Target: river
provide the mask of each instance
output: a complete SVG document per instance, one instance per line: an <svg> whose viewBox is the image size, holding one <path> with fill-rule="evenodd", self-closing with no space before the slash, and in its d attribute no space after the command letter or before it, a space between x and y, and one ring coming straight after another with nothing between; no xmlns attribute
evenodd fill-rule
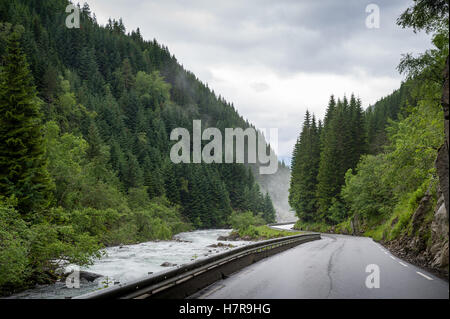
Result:
<svg viewBox="0 0 450 319"><path fill-rule="evenodd" d="M79 288L68 288L65 282L58 282L52 285L40 286L14 295L8 298L19 299L56 299L77 296L110 285L126 282L144 277L149 274L168 269L160 265L166 262L173 264L180 265L231 249L233 247L207 247L220 242L216 238L230 234L230 229L217 229L213 230L201 230L181 233L174 236L173 240L167 241L153 241L132 245L128 245L104 248L105 256L95 261L93 265L80 268L74 265L68 266L65 271L75 268L103 275L92 282L81 280ZM227 245L231 244L235 247L250 244L247 241L222 242Z"/></svg>

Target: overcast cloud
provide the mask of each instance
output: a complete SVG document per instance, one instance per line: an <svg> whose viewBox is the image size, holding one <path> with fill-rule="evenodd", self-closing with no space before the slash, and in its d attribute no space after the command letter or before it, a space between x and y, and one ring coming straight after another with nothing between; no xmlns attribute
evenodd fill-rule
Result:
<svg viewBox="0 0 450 319"><path fill-rule="evenodd" d="M430 36L423 34L415 34L410 30L402 29L395 24L396 19L412 1L398 0L369 1L361 0L199 0L195 1L177 0L88 0L91 10L95 13L100 24L105 24L109 17L116 18L122 17L128 32L139 27L144 38L148 40L155 39L169 48L183 66L194 73L212 89L234 105L240 113L258 128L279 127L279 157L289 160L294 143L301 129L302 119L307 108L322 119L330 95L341 96L353 93L361 98L365 108L399 87L402 78L395 69L403 52L419 53L430 47ZM372 2L380 7L380 29L369 29L365 27L366 6Z"/></svg>

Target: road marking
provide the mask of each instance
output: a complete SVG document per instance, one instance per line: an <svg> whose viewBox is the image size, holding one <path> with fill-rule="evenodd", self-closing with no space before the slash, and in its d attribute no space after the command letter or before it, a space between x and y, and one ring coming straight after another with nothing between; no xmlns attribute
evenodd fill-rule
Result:
<svg viewBox="0 0 450 319"><path fill-rule="evenodd" d="M384 251L385 254L388 254L386 253L388 252Z"/></svg>
<svg viewBox="0 0 450 319"><path fill-rule="evenodd" d="M373 242L375 245L376 246L381 250L384 251L384 247L383 246L379 244L374 241Z"/></svg>
<svg viewBox="0 0 450 319"><path fill-rule="evenodd" d="M416 271L416 273L420 275L429 280L434 280L432 278L420 272Z"/></svg>
<svg viewBox="0 0 450 319"><path fill-rule="evenodd" d="M396 260L393 256L390 256L391 259Z"/></svg>
<svg viewBox="0 0 450 319"><path fill-rule="evenodd" d="M409 266L405 264L406 263L400 262L399 262L402 266L407 267Z"/></svg>

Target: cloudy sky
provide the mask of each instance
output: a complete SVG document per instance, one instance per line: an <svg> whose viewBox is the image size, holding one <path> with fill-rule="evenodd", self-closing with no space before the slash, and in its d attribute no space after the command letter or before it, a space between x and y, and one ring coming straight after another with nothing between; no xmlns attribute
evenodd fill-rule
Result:
<svg viewBox="0 0 450 319"><path fill-rule="evenodd" d="M402 29L395 24L396 19L412 1L403 0L224 0L87 0L99 23L104 25L109 17L116 18L122 17L128 32L139 27L144 38L149 40L154 39L167 46L185 68L193 72L215 92L234 104L238 112L259 128L279 128L279 156L289 162L293 146L300 131L303 117L307 108L322 119L330 94L340 97L353 93L361 98L364 108L398 88L403 77L395 70L403 52L419 53L430 47L430 37L425 34L415 34L410 30ZM372 3L379 7L380 19L379 28L366 28L367 6Z"/></svg>

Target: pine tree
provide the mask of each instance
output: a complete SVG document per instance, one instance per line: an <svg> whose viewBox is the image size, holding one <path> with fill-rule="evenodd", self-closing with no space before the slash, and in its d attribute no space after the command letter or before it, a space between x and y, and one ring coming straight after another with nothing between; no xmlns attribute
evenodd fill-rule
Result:
<svg viewBox="0 0 450 319"><path fill-rule="evenodd" d="M311 117L309 111L306 111L303 128L298 140L293 160L290 196L290 204L295 210L298 217L305 221L310 221L315 218L317 207L316 193L320 151L320 138L316 122L315 115Z"/></svg>
<svg viewBox="0 0 450 319"><path fill-rule="evenodd" d="M97 127L94 122L91 122L90 127L89 125L88 133L86 137L87 143L88 141L89 146L87 150L87 157L92 160L93 159L99 156L101 152L102 141Z"/></svg>
<svg viewBox="0 0 450 319"><path fill-rule="evenodd" d="M336 102L333 94L332 96L331 94L330 99L327 108L323 123L323 126L326 127L330 124L329 123L331 120L336 107Z"/></svg>
<svg viewBox="0 0 450 319"><path fill-rule="evenodd" d="M25 55L21 53L19 31L15 30L9 37L5 56L3 58L4 67L0 70L0 195L7 196L15 196L18 200L18 207L20 212L25 215L38 211L47 207L50 203L52 184L46 166L45 152L42 135L42 128L38 101Z"/></svg>
<svg viewBox="0 0 450 319"><path fill-rule="evenodd" d="M130 89L134 84L134 80L135 81L132 69L130 62L128 58L126 58L123 62L121 70L121 72L123 84L126 89Z"/></svg>
<svg viewBox="0 0 450 319"><path fill-rule="evenodd" d="M322 142L322 147L319 166L317 192L316 196L318 200L320 218L326 220L329 207L331 206L332 200L339 192L340 188L340 178L343 178L342 170L345 165L343 155L345 155L347 141L345 137L346 133L345 126L345 111L346 107L344 102L342 102L338 99L334 110L330 115L329 119L323 129Z"/></svg>
<svg viewBox="0 0 450 319"><path fill-rule="evenodd" d="M125 167L122 168L123 171L122 178L124 182L126 188L134 188L142 186L143 182L143 173L141 168L140 167L139 163L134 155L130 152L127 155L127 161Z"/></svg>
<svg viewBox="0 0 450 319"><path fill-rule="evenodd" d="M264 197L264 202L263 217L267 223L274 223L276 220L276 212L271 199L268 193L266 193Z"/></svg>
<svg viewBox="0 0 450 319"><path fill-rule="evenodd" d="M95 56L92 50L91 50L87 48L83 48L80 54L79 61L78 72L82 80L87 80L91 79L93 74L97 71L98 67L95 61Z"/></svg>
<svg viewBox="0 0 450 319"><path fill-rule="evenodd" d="M352 160L350 164L351 168L355 168L361 156L367 152L367 137L365 124L364 117L364 113L361 106L361 102L360 98L356 99L353 93L350 100L351 118L351 137L353 145L352 146Z"/></svg>
<svg viewBox="0 0 450 319"><path fill-rule="evenodd" d="M297 188L299 177L298 170L299 170L298 166L300 165L299 157L300 151L299 153L300 143L300 135L297 139L292 152L291 169L291 175L289 193L288 197L288 201L290 206L295 209L296 203L298 202L297 198L297 194L298 194Z"/></svg>
<svg viewBox="0 0 450 319"><path fill-rule="evenodd" d="M171 160L166 160L163 167L163 173L162 173L164 180L164 187L166 191L166 195L169 200L173 203L181 205L182 203L182 199L181 188L179 187L179 183L180 179L177 173L175 164L169 161Z"/></svg>
<svg viewBox="0 0 450 319"><path fill-rule="evenodd" d="M321 149L319 169L317 178L318 182L317 189L317 197L319 205L319 210L321 218L328 221L331 221L328 211L331 205L341 208L339 195L341 188L344 183L344 176L348 169L355 167L359 160L360 156L366 152L366 138L364 116L361 106L361 101L352 94L349 102L345 95L342 101L338 99L337 103L328 109L326 119L324 126L321 130ZM329 103L332 104L333 96ZM338 216L344 216L340 212ZM337 221L334 217L333 222Z"/></svg>

